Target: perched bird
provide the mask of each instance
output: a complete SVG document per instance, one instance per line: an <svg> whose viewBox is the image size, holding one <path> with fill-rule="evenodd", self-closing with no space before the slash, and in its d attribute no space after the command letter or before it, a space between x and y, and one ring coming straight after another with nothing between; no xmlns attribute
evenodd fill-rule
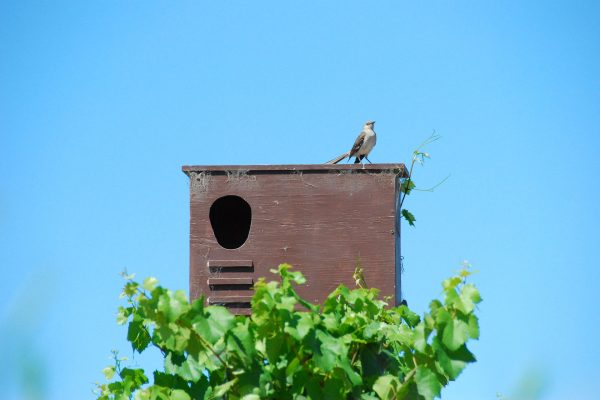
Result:
<svg viewBox="0 0 600 400"><path fill-rule="evenodd" d="M376 134L373 128L374 128L375 121L368 121L364 124L363 129L356 139L350 151L343 154L334 159L327 162L329 164L336 164L346 157L350 158L355 157L354 163L362 162L365 157L370 164L372 162L367 158L376 143Z"/></svg>
<svg viewBox="0 0 600 400"><path fill-rule="evenodd" d="M356 157L354 163L362 162L363 158L365 158L371 163L367 156L372 150L376 143L376 134L373 129L374 127L375 121L367 121L363 127L363 129L357 138L353 146L350 151L348 159L351 159L352 157Z"/></svg>

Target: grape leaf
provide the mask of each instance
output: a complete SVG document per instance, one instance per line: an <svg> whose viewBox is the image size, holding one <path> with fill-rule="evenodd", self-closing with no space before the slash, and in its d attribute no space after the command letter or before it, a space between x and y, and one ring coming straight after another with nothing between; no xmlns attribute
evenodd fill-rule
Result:
<svg viewBox="0 0 600 400"><path fill-rule="evenodd" d="M409 224L410 226L414 226L414 223L416 220L413 214L406 209L402 209L401 213L402 215Z"/></svg>
<svg viewBox="0 0 600 400"><path fill-rule="evenodd" d="M415 379L417 387L418 393L422 396L427 400L431 400L440 394L442 386L437 377L431 370L423 366L417 366L415 375Z"/></svg>
<svg viewBox="0 0 600 400"><path fill-rule="evenodd" d="M443 343L449 350L454 351L461 347L467 340L469 335L469 328L467 324L461 320L457 319L453 319L451 323L446 324L443 330L442 341Z"/></svg>

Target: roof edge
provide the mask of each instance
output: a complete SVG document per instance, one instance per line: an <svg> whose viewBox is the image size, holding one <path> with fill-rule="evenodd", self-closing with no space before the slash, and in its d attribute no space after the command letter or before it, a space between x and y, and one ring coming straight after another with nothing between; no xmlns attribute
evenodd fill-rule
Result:
<svg viewBox="0 0 600 400"><path fill-rule="evenodd" d="M332 173L345 171L355 173L392 173L404 178L408 178L408 173L405 165L401 163L386 163L382 164L343 164L295 164L273 165L214 165L210 166L204 165L186 165L182 166L182 171L189 176L191 172L200 173L209 173L215 175L224 175L236 171L243 171L247 174L282 174L309 173Z"/></svg>

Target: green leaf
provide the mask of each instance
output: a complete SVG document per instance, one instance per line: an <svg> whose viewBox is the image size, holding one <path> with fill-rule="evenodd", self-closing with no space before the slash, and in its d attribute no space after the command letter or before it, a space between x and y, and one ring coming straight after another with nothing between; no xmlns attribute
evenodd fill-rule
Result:
<svg viewBox="0 0 600 400"><path fill-rule="evenodd" d="M378 337L382 332L381 333L382 328L385 324L379 323L381 322L374 321L367 325L364 330L363 334L366 339L369 339L373 337Z"/></svg>
<svg viewBox="0 0 600 400"><path fill-rule="evenodd" d="M146 377L143 369L139 369L123 368L120 373L120 377L126 382L130 382L130 383L134 389L139 387L143 384L148 383L148 378Z"/></svg>
<svg viewBox="0 0 600 400"><path fill-rule="evenodd" d="M431 400L440 394L442 386L440 382L434 372L423 366L417 366L415 376L415 380L417 387L417 392L427 400Z"/></svg>
<svg viewBox="0 0 600 400"><path fill-rule="evenodd" d="M450 380L454 380L463 371L467 364L465 361L451 358L441 345L437 345L436 348L437 362L443 372Z"/></svg>
<svg viewBox="0 0 600 400"><path fill-rule="evenodd" d="M242 325L236 325L230 330L231 334L228 337L227 342L228 350L238 354L246 362L250 362L255 353L254 339L253 332L249 329L247 321L246 319L246 323Z"/></svg>
<svg viewBox="0 0 600 400"><path fill-rule="evenodd" d="M137 288L138 290L139 284L136 282L131 281L126 283L122 292L122 297L130 297L137 293Z"/></svg>
<svg viewBox="0 0 600 400"><path fill-rule="evenodd" d="M401 213L410 226L414 226L414 221L415 223L416 219L413 214L406 209L402 209Z"/></svg>
<svg viewBox="0 0 600 400"><path fill-rule="evenodd" d="M234 317L225 307L217 306L210 306L205 309L207 316L199 315L195 317L192 323L193 328L199 335L213 344L223 337L226 332L234 326Z"/></svg>
<svg viewBox="0 0 600 400"><path fill-rule="evenodd" d="M119 325L123 325L127 322L132 311L132 309L130 308L125 308L121 306L118 310L117 315L117 324Z"/></svg>
<svg viewBox="0 0 600 400"><path fill-rule="evenodd" d="M437 324L438 328L441 328L446 325L452 323L453 319L452 315L444 308L438 308L434 314L435 324Z"/></svg>
<svg viewBox="0 0 600 400"><path fill-rule="evenodd" d="M168 374L160 371L155 370L153 373L154 385L176 389L183 389L181 390L187 389L188 385L187 380L184 379L177 375L172 374Z"/></svg>
<svg viewBox="0 0 600 400"><path fill-rule="evenodd" d="M471 313L474 309L477 303L481 302L481 298L478 291L473 284L466 284L461 288L460 293L456 302L455 301L455 306L461 311L466 314Z"/></svg>
<svg viewBox="0 0 600 400"><path fill-rule="evenodd" d="M400 386L400 382L396 376L390 375L383 375L377 379L373 385L373 389L382 400L388 400L395 399L395 395L398 390Z"/></svg>
<svg viewBox="0 0 600 400"><path fill-rule="evenodd" d="M202 377L196 382L191 383L190 387L189 392L192 398L197 399L210 399L212 394L212 386L211 388L207 377L203 374Z"/></svg>
<svg viewBox="0 0 600 400"><path fill-rule="evenodd" d="M187 381L195 382L201 379L203 375L204 370L204 366L199 364L193 357L188 356L183 362L180 367L176 369L177 375Z"/></svg>
<svg viewBox="0 0 600 400"><path fill-rule="evenodd" d="M181 315L189 310L190 306L188 301L187 296L182 290L177 290L174 294L169 291L163 294L159 297L158 306L158 310L162 312L167 318L168 322L172 322L178 319Z"/></svg>
<svg viewBox="0 0 600 400"><path fill-rule="evenodd" d="M347 354L347 348L341 339L333 336L319 329L316 333L316 337L320 342L320 351L314 355L314 362L317 367L326 372L330 371L334 368L337 357L345 357Z"/></svg>
<svg viewBox="0 0 600 400"><path fill-rule="evenodd" d="M434 345L436 352L438 365L439 365L444 373L450 380L455 380L468 364L476 361L475 357L472 354L464 345L454 352L444 348L438 341L434 341Z"/></svg>
<svg viewBox="0 0 600 400"><path fill-rule="evenodd" d="M371 393L362 393L360 399L361 400L379 400L379 397L374 395L373 392L369 392Z"/></svg>
<svg viewBox="0 0 600 400"><path fill-rule="evenodd" d="M170 398L172 400L191 400L191 398L188 393L187 394L184 390L178 389L176 389L171 391Z"/></svg>
<svg viewBox="0 0 600 400"><path fill-rule="evenodd" d="M344 392L344 387L342 379L339 378L335 376L325 380L323 389L324 399L342 399L346 396L343 396Z"/></svg>
<svg viewBox="0 0 600 400"><path fill-rule="evenodd" d="M468 322L468 329L469 337L473 339L479 339L479 326L478 319L476 315L471 314L469 317Z"/></svg>
<svg viewBox="0 0 600 400"><path fill-rule="evenodd" d="M135 394L134 400L150 400L152 395L151 396L150 390L146 389L140 389L142 390L138 390Z"/></svg>
<svg viewBox="0 0 600 400"><path fill-rule="evenodd" d="M323 326L329 331L332 332L337 332L339 328L339 315L336 313L331 312L323 314L322 321Z"/></svg>
<svg viewBox="0 0 600 400"><path fill-rule="evenodd" d="M415 327L420 321L420 317L415 313L410 310L407 306L403 305L402 305L398 307L399 311L402 319L406 322L409 327Z"/></svg>
<svg viewBox="0 0 600 400"><path fill-rule="evenodd" d="M113 377L116 371L114 366L108 366L102 370L102 372L104 375L106 380L111 380Z"/></svg>
<svg viewBox="0 0 600 400"><path fill-rule="evenodd" d="M224 395L237 383L238 379L239 378L236 378L232 380L223 384L216 386L214 390L213 396L215 397L219 397Z"/></svg>
<svg viewBox="0 0 600 400"><path fill-rule="evenodd" d="M411 179L406 179L402 181L400 191L401 189L401 192L406 194L409 195L413 188L414 189L416 185L414 183Z"/></svg>
<svg viewBox="0 0 600 400"><path fill-rule="evenodd" d="M297 329L298 337L295 339L301 340L313 329L314 325L312 314L308 313L301 313L298 318L296 329Z"/></svg>
<svg viewBox="0 0 600 400"><path fill-rule="evenodd" d="M175 323L170 323L167 325L162 325L154 330L154 342L160 341L163 347L174 352L183 353L187 347L190 339L191 333L190 329L181 326Z"/></svg>
<svg viewBox="0 0 600 400"><path fill-rule="evenodd" d="M362 386L363 381L360 374L355 371L350 364L350 360L346 357L340 359L339 365L344 371L346 375L354 387Z"/></svg>
<svg viewBox="0 0 600 400"><path fill-rule="evenodd" d="M324 399L323 391L321 385L321 379L315 376L309 380L308 381L306 385L306 391L308 395L309 399L313 400L320 399Z"/></svg>
<svg viewBox="0 0 600 400"><path fill-rule="evenodd" d="M461 347L467 340L469 335L469 329L467 324L461 320L455 319L444 327L443 331L442 340L443 343L449 350L454 351Z"/></svg>
<svg viewBox="0 0 600 400"><path fill-rule="evenodd" d="M454 276L443 281L442 285L445 291L447 292L455 288L462 282L462 278L458 276Z"/></svg>
<svg viewBox="0 0 600 400"><path fill-rule="evenodd" d="M293 271L287 273L290 278L290 280L296 283L297 284L302 284L306 283L306 280L303 274L299 271Z"/></svg>
<svg viewBox="0 0 600 400"><path fill-rule="evenodd" d="M156 278L152 277L148 277L144 280L143 284L143 288L148 291L152 291L156 286L158 284L158 280Z"/></svg>
<svg viewBox="0 0 600 400"><path fill-rule="evenodd" d="M294 357L289 363L286 368L285 370L286 376L290 377L293 376L294 372L300 367L300 360L296 357Z"/></svg>
<svg viewBox="0 0 600 400"><path fill-rule="evenodd" d="M151 338L147 330L144 326L142 322L134 320L129 323L127 339L131 344L134 350L136 350L140 353L147 348L151 340Z"/></svg>
<svg viewBox="0 0 600 400"><path fill-rule="evenodd" d="M468 298L472 301L477 304L478 303L482 300L478 290L474 285L469 283L470 284L465 284L463 288L462 289L461 294Z"/></svg>
<svg viewBox="0 0 600 400"><path fill-rule="evenodd" d="M414 334L412 330L408 326L404 325L400 325L398 326L386 326L386 329L382 333L387 336L389 341L394 341L398 342L403 345L409 346L413 347Z"/></svg>
<svg viewBox="0 0 600 400"><path fill-rule="evenodd" d="M428 335L426 331L424 323L420 323L414 330L414 346L416 350L422 353L426 353Z"/></svg>

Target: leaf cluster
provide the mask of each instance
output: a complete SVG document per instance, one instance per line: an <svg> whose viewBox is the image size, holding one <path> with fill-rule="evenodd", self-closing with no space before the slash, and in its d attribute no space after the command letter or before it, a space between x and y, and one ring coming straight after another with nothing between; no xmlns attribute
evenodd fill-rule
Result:
<svg viewBox="0 0 600 400"><path fill-rule="evenodd" d="M172 292L158 285L156 279L148 278L140 285L130 275L122 293L128 304L119 308L117 323L128 326L127 337L135 352L141 353L152 347L159 349L164 359L163 369L154 371L150 377L143 369L121 368L122 359L115 356L115 364L103 370L108 382L97 387L98 399L178 400L201 399L369 399L432 399L470 363L476 360L467 347L468 340L479 338L478 320L475 314L477 304L482 300L475 286L466 282L467 270L443 282L443 301L433 299L428 312L421 318L406 306L392 307L379 298L377 289L358 288L353 290L341 285L329 295L322 305L311 304L298 295L292 285L306 283L303 275L284 263L276 271L282 282L259 280L255 286L251 316L234 316L225 308L218 306L205 306L202 298L190 303L182 291Z"/></svg>

